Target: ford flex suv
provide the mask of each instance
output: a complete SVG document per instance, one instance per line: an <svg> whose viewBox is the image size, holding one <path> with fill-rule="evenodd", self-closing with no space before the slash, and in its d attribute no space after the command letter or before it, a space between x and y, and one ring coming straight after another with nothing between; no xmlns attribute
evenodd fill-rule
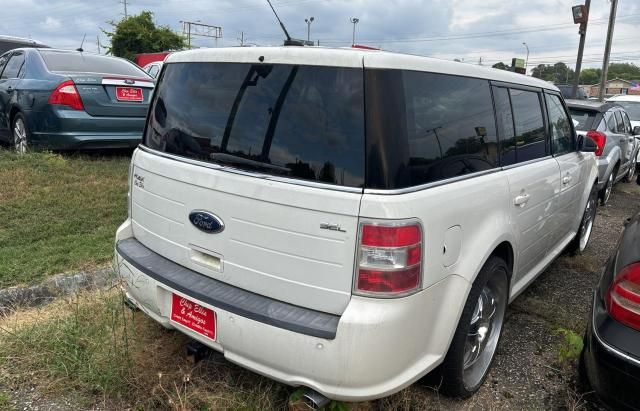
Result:
<svg viewBox="0 0 640 411"><path fill-rule="evenodd" d="M479 389L491 365L501 333L506 308L567 246L579 253L587 247L597 203L595 145L590 139L577 137L559 90L549 83L513 73L427 58L373 51L303 47L192 50L173 54L164 63L152 101L143 141L132 157L128 217L116 234L116 263L124 280L127 298L160 324L178 330L224 354L228 360L293 386L305 386L326 397L351 401L382 397L400 390L442 364L444 391L464 398Z"/></svg>

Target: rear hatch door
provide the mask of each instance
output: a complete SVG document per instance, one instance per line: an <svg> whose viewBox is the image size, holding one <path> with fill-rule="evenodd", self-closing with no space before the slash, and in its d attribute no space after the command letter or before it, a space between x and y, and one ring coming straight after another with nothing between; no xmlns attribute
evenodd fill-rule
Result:
<svg viewBox="0 0 640 411"><path fill-rule="evenodd" d="M152 105L143 148L135 155L132 214L134 236L144 245L177 263L208 276L256 293L293 304L340 315L350 300L358 226L358 215L364 181L364 110L361 59L354 59L351 67L319 67L290 64L170 63L162 74ZM213 216L225 225L221 231L202 230L202 220Z"/></svg>

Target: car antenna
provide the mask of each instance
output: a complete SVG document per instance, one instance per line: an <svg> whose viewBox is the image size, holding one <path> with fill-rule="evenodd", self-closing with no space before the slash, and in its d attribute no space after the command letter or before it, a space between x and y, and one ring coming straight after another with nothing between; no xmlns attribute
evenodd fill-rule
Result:
<svg viewBox="0 0 640 411"><path fill-rule="evenodd" d="M278 21L280 26L282 29L286 37L284 44L286 46L313 46L314 44L313 42L304 40L296 39L291 38L285 26L279 17L277 13L270 0L267 1Z"/></svg>
<svg viewBox="0 0 640 411"><path fill-rule="evenodd" d="M85 33L82 40L80 47L76 49L76 51L81 52L85 51L83 49L83 45L86 37L86 33Z"/></svg>

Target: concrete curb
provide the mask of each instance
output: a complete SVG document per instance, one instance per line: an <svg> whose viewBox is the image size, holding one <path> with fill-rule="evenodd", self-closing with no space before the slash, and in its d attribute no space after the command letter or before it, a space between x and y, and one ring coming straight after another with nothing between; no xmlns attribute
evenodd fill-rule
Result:
<svg viewBox="0 0 640 411"><path fill-rule="evenodd" d="M46 280L39 284L31 286L19 286L0 289L0 316L18 308L25 308L45 305L57 298L75 293L79 291L108 288L115 283L117 277L112 268L108 267L89 272L81 272L73 274L63 274L57 275Z"/></svg>

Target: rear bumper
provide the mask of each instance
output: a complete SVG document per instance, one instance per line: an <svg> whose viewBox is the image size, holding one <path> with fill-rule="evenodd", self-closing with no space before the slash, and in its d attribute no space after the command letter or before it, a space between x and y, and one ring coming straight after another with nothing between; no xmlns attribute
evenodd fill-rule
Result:
<svg viewBox="0 0 640 411"><path fill-rule="evenodd" d="M591 320L587 330L584 352L584 364L587 377L593 389L604 403L613 409L628 410L640 410L640 357L639 353L630 353L618 348L606 339L609 334L613 339L622 338L627 345L633 346L633 341L623 336L631 330L608 317L604 307L596 292ZM640 345L635 349L640 352Z"/></svg>
<svg viewBox="0 0 640 411"><path fill-rule="evenodd" d="M125 256L116 249L115 260L125 284L127 297L153 319L168 328L174 328L224 354L227 359L253 371L290 385L310 387L333 399L349 401L360 401L387 396L409 385L434 368L444 359L470 286L462 277L452 275L419 293L400 299L377 299L353 296L341 317L293 306L262 296L256 296L261 303L251 304L254 311L262 312L263 316L239 311L243 298L237 299L235 304L228 305L229 301L216 302L215 298L228 292L217 293L212 279L197 273L201 281L196 289L188 290L167 279L170 275L145 273L153 264L136 262L144 252ZM189 298L215 311L217 316L217 340L212 341L170 320L172 293ZM128 220L118 230L117 241L131 239L131 228ZM306 320L308 328L295 330L286 324ZM307 311L302 317L285 312L292 307ZM330 330L333 326L335 335L314 332L313 328ZM240 293L252 294L239 288Z"/></svg>
<svg viewBox="0 0 640 411"><path fill-rule="evenodd" d="M105 117L91 116L86 111L68 109L63 107L53 106L47 106L41 111L29 111L27 117L28 127L31 134L31 145L38 148L63 150L68 149L95 148L134 148L140 143L146 119L142 117Z"/></svg>
<svg viewBox="0 0 640 411"><path fill-rule="evenodd" d="M141 141L141 133L105 133L101 134L95 133L84 133L63 132L59 133L32 133L32 138L31 143L34 148L39 148L55 150L88 149L121 148L135 148Z"/></svg>

